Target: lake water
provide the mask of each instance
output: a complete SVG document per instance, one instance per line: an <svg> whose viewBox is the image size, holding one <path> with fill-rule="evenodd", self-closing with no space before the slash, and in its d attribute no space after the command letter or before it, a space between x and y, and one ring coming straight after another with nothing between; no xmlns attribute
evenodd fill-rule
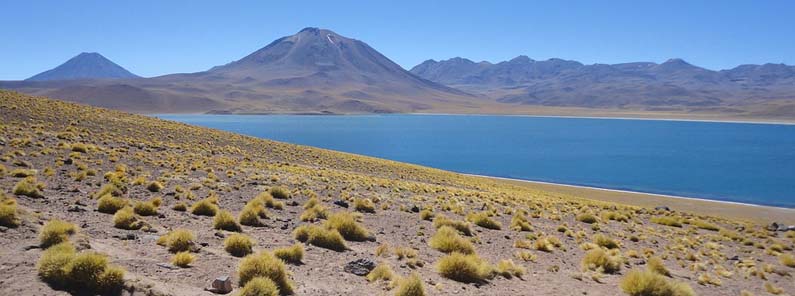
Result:
<svg viewBox="0 0 795 296"><path fill-rule="evenodd" d="M646 120L568 118L509 116L429 115L358 115L352 116L262 115L155 115L161 118L275 140L372 156L465 173L576 185L787 207L795 207L795 125L782 125Z"/></svg>

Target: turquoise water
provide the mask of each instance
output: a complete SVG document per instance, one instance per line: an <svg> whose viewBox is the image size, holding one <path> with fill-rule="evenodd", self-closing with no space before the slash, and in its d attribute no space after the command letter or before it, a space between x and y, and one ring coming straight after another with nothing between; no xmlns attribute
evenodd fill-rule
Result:
<svg viewBox="0 0 795 296"><path fill-rule="evenodd" d="M786 207L795 207L795 125L781 125L645 120L529 117L515 116L397 115L321 116L233 115L156 115L157 117L259 137L412 163L464 173L663 194Z"/></svg>

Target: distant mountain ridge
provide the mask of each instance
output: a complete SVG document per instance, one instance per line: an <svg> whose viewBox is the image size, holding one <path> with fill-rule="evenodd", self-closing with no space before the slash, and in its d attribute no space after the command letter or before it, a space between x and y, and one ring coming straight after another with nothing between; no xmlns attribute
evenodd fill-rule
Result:
<svg viewBox="0 0 795 296"><path fill-rule="evenodd" d="M680 59L672 59L660 64L649 62L586 65L576 61L557 59L536 61L526 56L519 56L511 60L497 63L477 62L458 57L442 61L428 60L412 68L410 72L423 78L467 91L483 94L500 102L532 105L604 108L641 107L659 109L676 106L707 108L730 108L751 102L778 100L790 101L795 99L795 67L781 64L743 65L728 70L714 71L695 66Z"/></svg>
<svg viewBox="0 0 795 296"><path fill-rule="evenodd" d="M140 77L132 73L98 53L94 52L83 52L54 68L38 74L26 79L28 81L41 81L64 80L87 79L109 79L132 78L138 78Z"/></svg>

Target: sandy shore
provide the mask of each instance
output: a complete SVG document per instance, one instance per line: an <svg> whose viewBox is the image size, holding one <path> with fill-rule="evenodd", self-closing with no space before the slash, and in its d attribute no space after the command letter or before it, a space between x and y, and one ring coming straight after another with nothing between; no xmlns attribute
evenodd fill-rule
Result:
<svg viewBox="0 0 795 296"><path fill-rule="evenodd" d="M476 175L469 175L476 177L489 179L524 187L596 200L613 202L644 207L667 206L673 210L693 212L699 214L712 215L735 219L742 219L764 224L768 224L772 222L781 222L791 225L795 225L795 209L756 205L683 197L616 190L540 182Z"/></svg>

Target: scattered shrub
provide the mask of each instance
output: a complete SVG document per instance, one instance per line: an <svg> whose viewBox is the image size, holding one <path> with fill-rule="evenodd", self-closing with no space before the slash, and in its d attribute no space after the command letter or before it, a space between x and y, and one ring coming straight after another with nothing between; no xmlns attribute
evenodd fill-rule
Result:
<svg viewBox="0 0 795 296"><path fill-rule="evenodd" d="M280 290L276 285L270 278L264 277L256 277L247 282L240 291L238 296L276 296L280 294Z"/></svg>
<svg viewBox="0 0 795 296"><path fill-rule="evenodd" d="M75 152L86 153L87 153L88 149L88 147L86 144L80 143L75 143L71 145L71 151Z"/></svg>
<svg viewBox="0 0 795 296"><path fill-rule="evenodd" d="M652 217L650 220L651 222L656 224L674 227L678 227L681 228L682 226L681 222L677 219L670 217L665 216L661 217Z"/></svg>
<svg viewBox="0 0 795 296"><path fill-rule="evenodd" d="M702 220L692 220L690 224L697 227L698 228L713 231L719 231L720 229L718 226Z"/></svg>
<svg viewBox="0 0 795 296"><path fill-rule="evenodd" d="M501 230L501 224L498 222L490 218L486 212L482 212L478 213L472 213L466 216L468 220L476 225L489 229L497 230Z"/></svg>
<svg viewBox="0 0 795 296"><path fill-rule="evenodd" d="M367 213L375 213L375 204L368 198L362 198L360 199L358 198L354 200L354 209L357 211Z"/></svg>
<svg viewBox="0 0 795 296"><path fill-rule="evenodd" d="M598 218L592 214L588 213L582 213L584 214L577 215L576 218L577 221L589 224L592 224L598 222Z"/></svg>
<svg viewBox="0 0 795 296"><path fill-rule="evenodd" d="M262 252L246 256L241 260L238 268L239 286L245 286L250 281L258 277L268 278L275 283L282 295L293 294L293 285L288 278L287 270L283 262L268 252Z"/></svg>
<svg viewBox="0 0 795 296"><path fill-rule="evenodd" d="M601 247L607 248L608 249L612 249L619 248L619 247L618 243L614 240L602 234L595 234L593 237L593 243Z"/></svg>
<svg viewBox="0 0 795 296"><path fill-rule="evenodd" d="M421 279L417 273L413 273L408 277L399 281L396 289L395 296L422 296L426 295L423 284Z"/></svg>
<svg viewBox="0 0 795 296"><path fill-rule="evenodd" d="M515 264L512 260L508 259L504 259L499 262L496 266L495 272L500 275L508 279L514 277L521 278L526 271L523 267Z"/></svg>
<svg viewBox="0 0 795 296"><path fill-rule="evenodd" d="M583 258L581 264L583 270L593 270L611 274L620 271L622 262L618 256L612 255L600 248L596 248L587 252Z"/></svg>
<svg viewBox="0 0 795 296"><path fill-rule="evenodd" d="M215 216L218 210L218 206L212 200L208 198L209 199L204 199L197 202L192 205L191 209L191 213L195 215L211 216Z"/></svg>
<svg viewBox="0 0 795 296"><path fill-rule="evenodd" d="M779 259L780 263L788 267L790 267L795 268L795 256L794 256L791 254L781 254L780 256L779 254Z"/></svg>
<svg viewBox="0 0 795 296"><path fill-rule="evenodd" d="M226 230L228 231L239 232L242 230L240 225L236 221L233 215L229 212L225 210L218 211L213 220L214 226L215 229Z"/></svg>
<svg viewBox="0 0 795 296"><path fill-rule="evenodd" d="M150 216L157 215L157 210L160 202L155 202L160 199L154 199L149 201L140 201L135 204L134 208L134 212L139 215L144 216Z"/></svg>
<svg viewBox="0 0 795 296"><path fill-rule="evenodd" d="M128 203L126 199L122 198L115 197L110 194L106 194L98 199L98 211L104 213L111 214L115 214L119 210L127 206Z"/></svg>
<svg viewBox="0 0 795 296"><path fill-rule="evenodd" d="M433 212L431 210L427 209L422 209L424 210L420 211L420 219L424 220L429 221L433 220L434 216Z"/></svg>
<svg viewBox="0 0 795 296"><path fill-rule="evenodd" d="M532 227L530 223L524 215L518 214L514 216L513 216L511 220L510 228L513 230L518 231L532 231Z"/></svg>
<svg viewBox="0 0 795 296"><path fill-rule="evenodd" d="M373 282L381 280L382 281L389 281L393 279L395 275L392 269L389 265L385 263L381 263L368 273L366 277L368 281Z"/></svg>
<svg viewBox="0 0 795 296"><path fill-rule="evenodd" d="M108 265L106 256L98 253L88 252L77 254L75 249L68 241L52 246L44 251L37 264L38 274L42 279L57 288L78 292L78 294L112 294L120 289L123 284L124 270L118 267Z"/></svg>
<svg viewBox="0 0 795 296"><path fill-rule="evenodd" d="M39 239L40 241L40 246L44 248L64 242L68 240L69 235L74 235L77 231L77 226L71 223L62 220L54 219L44 224L40 231Z"/></svg>
<svg viewBox="0 0 795 296"><path fill-rule="evenodd" d="M147 190L151 192L159 192L164 189L164 185L158 181L151 181L146 187Z"/></svg>
<svg viewBox="0 0 795 296"><path fill-rule="evenodd" d="M158 245L166 246L170 252L174 253L188 251L194 246L195 242L195 237L191 231L184 229L176 229L167 234L160 237L157 242Z"/></svg>
<svg viewBox="0 0 795 296"><path fill-rule="evenodd" d="M562 245L560 241L556 237L550 236L548 237L541 237L537 239L536 240L534 244L534 248L541 251L548 252L553 252L556 247L560 247Z"/></svg>
<svg viewBox="0 0 795 296"><path fill-rule="evenodd" d="M353 215L347 212L340 212L331 215L325 223L326 228L335 229L347 240L352 241L365 241L371 238L368 231L356 221Z"/></svg>
<svg viewBox="0 0 795 296"><path fill-rule="evenodd" d="M439 215L433 219L433 223L434 227L438 229L444 226L448 226L453 228L463 234L468 236L472 236L472 231L468 223L461 221L455 221L450 219L443 215Z"/></svg>
<svg viewBox="0 0 795 296"><path fill-rule="evenodd" d="M187 210L187 206L186 203L182 202L180 202L176 204L171 208L176 211L184 212Z"/></svg>
<svg viewBox="0 0 795 296"><path fill-rule="evenodd" d="M15 169L10 172L10 176L17 178L24 178L31 177L35 176L38 172L37 170L29 169Z"/></svg>
<svg viewBox="0 0 795 296"><path fill-rule="evenodd" d="M661 258L655 256L651 257L650 257L647 263L647 268L651 271L664 276L670 277L671 275L670 271L666 268Z"/></svg>
<svg viewBox="0 0 795 296"><path fill-rule="evenodd" d="M767 292L774 295L779 295L783 293L784 291L784 290L780 288L775 286L771 283L769 282L765 282L764 287Z"/></svg>
<svg viewBox="0 0 795 296"><path fill-rule="evenodd" d="M190 253L191 252L185 251L184 251L176 253L172 258L170 262L174 265L182 268L186 268L190 266L191 263L195 260L195 256Z"/></svg>
<svg viewBox="0 0 795 296"><path fill-rule="evenodd" d="M43 198L44 196L40 190L43 189L44 185L43 183L39 183L35 177L27 177L19 181L14 187L12 192L17 195L26 196L33 198Z"/></svg>
<svg viewBox="0 0 795 296"><path fill-rule="evenodd" d="M684 283L670 281L663 276L651 271L632 270L620 281L620 287L623 291L631 296L695 296L695 293L690 286Z"/></svg>
<svg viewBox="0 0 795 296"><path fill-rule="evenodd" d="M471 283L482 282L492 277L493 269L489 264L474 254L467 255L455 252L441 258L438 263L437 268L441 276L460 282Z"/></svg>
<svg viewBox="0 0 795 296"><path fill-rule="evenodd" d="M139 229L143 226L143 222L136 217L132 208L127 207L118 211L114 214L113 219L114 227L122 229L131 230L135 230Z"/></svg>
<svg viewBox="0 0 795 296"><path fill-rule="evenodd" d="M298 264L302 261L304 254L304 247L300 244L294 244L293 246L281 248L274 250L274 256L288 263L294 264Z"/></svg>
<svg viewBox="0 0 795 296"><path fill-rule="evenodd" d="M299 241L320 247L338 251L343 251L347 249L342 236L336 229L328 229L323 227L312 225L304 225L297 228L294 232L294 237Z"/></svg>
<svg viewBox="0 0 795 296"><path fill-rule="evenodd" d="M255 199L259 200L264 203L266 207L280 210L284 208L284 203L280 201L275 200L273 196L268 192L261 192Z"/></svg>
<svg viewBox="0 0 795 296"><path fill-rule="evenodd" d="M17 212L17 205L16 201L12 198L4 196L2 192L0 192L0 226L10 227L14 227L18 226L20 222Z"/></svg>
<svg viewBox="0 0 795 296"><path fill-rule="evenodd" d="M279 199L287 199L291 198L291 193L286 189L282 187L274 187L270 188L269 192L272 197Z"/></svg>
<svg viewBox="0 0 795 296"><path fill-rule="evenodd" d="M252 239L248 236L243 234L235 233L226 238L224 242L224 247L227 252L234 256L238 257L242 257L252 253L253 243Z"/></svg>
<svg viewBox="0 0 795 296"><path fill-rule="evenodd" d="M268 213L263 206L263 202L261 198L255 198L247 203L239 215L238 219L242 225L253 226L264 226L260 220L261 217L263 219L268 218ZM266 195L270 197L269 193L264 193L260 195Z"/></svg>
<svg viewBox="0 0 795 296"><path fill-rule="evenodd" d="M326 219L328 215L327 209L323 205L317 204L308 208L301 214L300 219L302 221L313 222L322 219Z"/></svg>
<svg viewBox="0 0 795 296"><path fill-rule="evenodd" d="M437 232L430 238L429 244L431 247L439 251L446 253L456 252L464 254L473 254L475 250L471 242L468 240L460 236L456 230L447 226L443 226L437 230Z"/></svg>

